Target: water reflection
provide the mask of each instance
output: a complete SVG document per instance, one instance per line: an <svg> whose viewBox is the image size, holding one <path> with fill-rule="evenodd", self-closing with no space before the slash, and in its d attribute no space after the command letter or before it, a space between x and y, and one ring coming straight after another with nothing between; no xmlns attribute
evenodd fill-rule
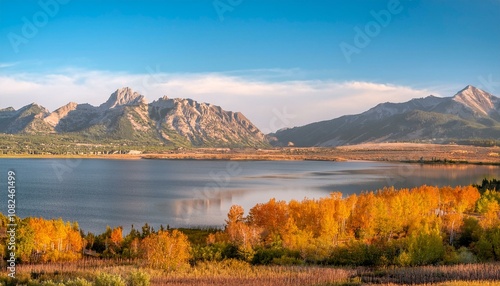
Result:
<svg viewBox="0 0 500 286"><path fill-rule="evenodd" d="M410 188L424 184L441 186L446 185L467 185L480 182L484 178L500 177L500 168L492 166L398 164L378 162L367 162L261 161L249 162L201 161L138 160L130 161L96 160L85 160L61 181L53 174L52 164L59 160L35 160L5 159L0 161L0 172L6 173L7 169L15 169L19 179L18 212L21 217L38 216L76 221L87 231L102 232L108 226L124 226L125 232L131 225L140 226L147 222L156 228L161 225L180 226L219 226L223 224L230 206L238 203L247 211L256 204L266 202L272 198L289 201L328 196L330 192L339 191L345 194L374 190L393 185L398 188ZM6 204L0 205L0 210L5 214ZM6 189L5 181L0 181L0 188Z"/></svg>
<svg viewBox="0 0 500 286"><path fill-rule="evenodd" d="M300 200L307 198L318 198L326 196L331 192L339 191L346 195L380 189L386 186L394 186L398 188L410 188L419 186L423 184L440 186L449 185L467 185L480 182L484 178L492 178L500 175L498 166L452 165L391 164L365 162L365 168L360 168L360 162L352 162L343 166L328 166L331 170L311 171L306 169L296 170L287 169L287 173L281 173L274 170L273 174L262 173L249 176L242 176L233 180L247 186L246 191L241 189L235 190L229 186L220 192L218 197L204 200L196 199L175 200L175 211L173 215L180 221L199 224L204 222L203 216L210 216L217 212L224 218L231 204L241 204L247 211L256 204L265 202L272 198L288 201L293 199Z"/></svg>

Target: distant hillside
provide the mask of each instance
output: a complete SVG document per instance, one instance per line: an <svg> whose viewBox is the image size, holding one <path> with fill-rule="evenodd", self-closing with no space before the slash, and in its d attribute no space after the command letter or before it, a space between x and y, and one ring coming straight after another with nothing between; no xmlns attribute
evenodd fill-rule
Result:
<svg viewBox="0 0 500 286"><path fill-rule="evenodd" d="M281 130L269 136L273 145L278 146L285 146L292 143L296 146L335 146L373 142L386 142L405 141L443 143L452 140L500 140L500 99L484 91L469 85L452 97L440 98L433 96L417 99L413 99L404 103L382 103L361 114L344 116L331 120L313 123L304 126Z"/></svg>
<svg viewBox="0 0 500 286"><path fill-rule="evenodd" d="M15 134L72 134L93 140L108 139L118 140L123 139L132 140L138 143L162 143L173 146L196 147L258 147L268 146L265 136L242 114L238 112L225 111L221 107L205 103L199 103L190 99L171 98L163 97L149 104L144 96L128 88L121 88L114 92L106 102L97 107L87 104L69 103L52 112L43 107L33 103L18 110L12 108L0 109L0 133Z"/></svg>

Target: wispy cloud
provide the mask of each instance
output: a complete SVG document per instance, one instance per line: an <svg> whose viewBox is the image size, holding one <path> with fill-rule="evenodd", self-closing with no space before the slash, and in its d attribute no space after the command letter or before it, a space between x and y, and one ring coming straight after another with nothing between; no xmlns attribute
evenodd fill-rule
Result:
<svg viewBox="0 0 500 286"><path fill-rule="evenodd" d="M0 74L0 84L3 90L0 96L0 107L12 106L16 108L35 102L53 110L71 101L96 105L103 103L115 89L128 86L144 95L151 101L163 96L189 98L202 102L207 102L218 105L227 110L240 111L265 132L270 132L280 128L298 126L316 121L331 119L342 115L360 113L381 102L402 102L417 97L423 97L430 94L439 95L428 90L396 85L357 81L340 82L329 80L280 80L252 76L252 72L246 75L242 72L218 73L174 74L158 73L152 68L150 73L138 74L116 73L101 71L84 71L75 69L53 74ZM286 74L286 71L273 71L272 74ZM283 113L287 114L286 120L279 116Z"/></svg>
<svg viewBox="0 0 500 286"><path fill-rule="evenodd" d="M11 62L13 63L6 62L4 63L0 62L0 69L5 68L7 68L15 66L19 63L16 62Z"/></svg>

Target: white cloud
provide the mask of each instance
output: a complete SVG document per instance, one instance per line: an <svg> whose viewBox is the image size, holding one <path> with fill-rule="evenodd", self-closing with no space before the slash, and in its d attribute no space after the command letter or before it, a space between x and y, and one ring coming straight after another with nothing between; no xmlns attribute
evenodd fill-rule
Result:
<svg viewBox="0 0 500 286"><path fill-rule="evenodd" d="M12 67L17 65L18 63L15 62L11 63L6 62L4 63L0 62L0 69L3 68L7 68Z"/></svg>
<svg viewBox="0 0 500 286"><path fill-rule="evenodd" d="M270 132L280 128L298 126L321 120L326 120L349 114L360 113L382 102L401 102L418 97L424 97L432 93L427 90L394 85L357 81L342 82L313 80L287 80L275 81L265 80L261 75L259 78L217 73L193 74L166 74L162 73L138 74L115 73L99 71L68 70L57 74L28 74L0 75L0 84L2 91L0 98L0 108L11 106L18 108L30 103L35 102L53 110L71 101L98 105L106 101L110 94L118 88L128 86L145 95L148 100L152 101L162 96L189 98L202 102L210 102L227 110L240 111L265 132Z"/></svg>

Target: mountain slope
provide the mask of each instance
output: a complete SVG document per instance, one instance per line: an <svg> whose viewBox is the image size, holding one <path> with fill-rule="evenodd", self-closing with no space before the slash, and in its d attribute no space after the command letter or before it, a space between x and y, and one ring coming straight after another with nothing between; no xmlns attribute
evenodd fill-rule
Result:
<svg viewBox="0 0 500 286"><path fill-rule="evenodd" d="M270 135L273 145L286 146L290 141L296 146L334 146L372 142L401 141L425 141L442 142L455 139L500 139L500 99L490 94L472 86L468 86L452 97L440 98L433 96L417 99L413 99L404 103L382 103L361 114L345 116L330 120L310 124L300 127L282 130Z"/></svg>
<svg viewBox="0 0 500 286"><path fill-rule="evenodd" d="M76 134L92 140L112 139L116 140L125 139L146 144L152 143L157 144L161 143L173 146L268 146L265 136L243 114L224 110L220 107L204 103L199 103L190 99L170 99L166 97L161 98L149 104L144 96L128 88L121 88L112 93L106 102L97 107L87 104L70 103L50 113L46 109L35 104L24 107L17 111L12 108L0 109L0 133L18 134L23 133L47 133Z"/></svg>
<svg viewBox="0 0 500 286"><path fill-rule="evenodd" d="M43 107L33 103L32 104L25 106L18 110L16 110L10 107L10 108L0 110L0 133L22 133L29 134L45 132L50 132L52 129L50 125L46 123L43 119L49 114L49 111Z"/></svg>
<svg viewBox="0 0 500 286"><path fill-rule="evenodd" d="M171 99L164 97L150 104L150 116L157 124L157 129L164 140L171 140L171 133L177 134L198 146L204 145L215 146L233 145L238 142L242 143L247 146L258 146L265 142L265 136L242 114L238 112L224 111L221 107L203 103L199 103L190 99Z"/></svg>

